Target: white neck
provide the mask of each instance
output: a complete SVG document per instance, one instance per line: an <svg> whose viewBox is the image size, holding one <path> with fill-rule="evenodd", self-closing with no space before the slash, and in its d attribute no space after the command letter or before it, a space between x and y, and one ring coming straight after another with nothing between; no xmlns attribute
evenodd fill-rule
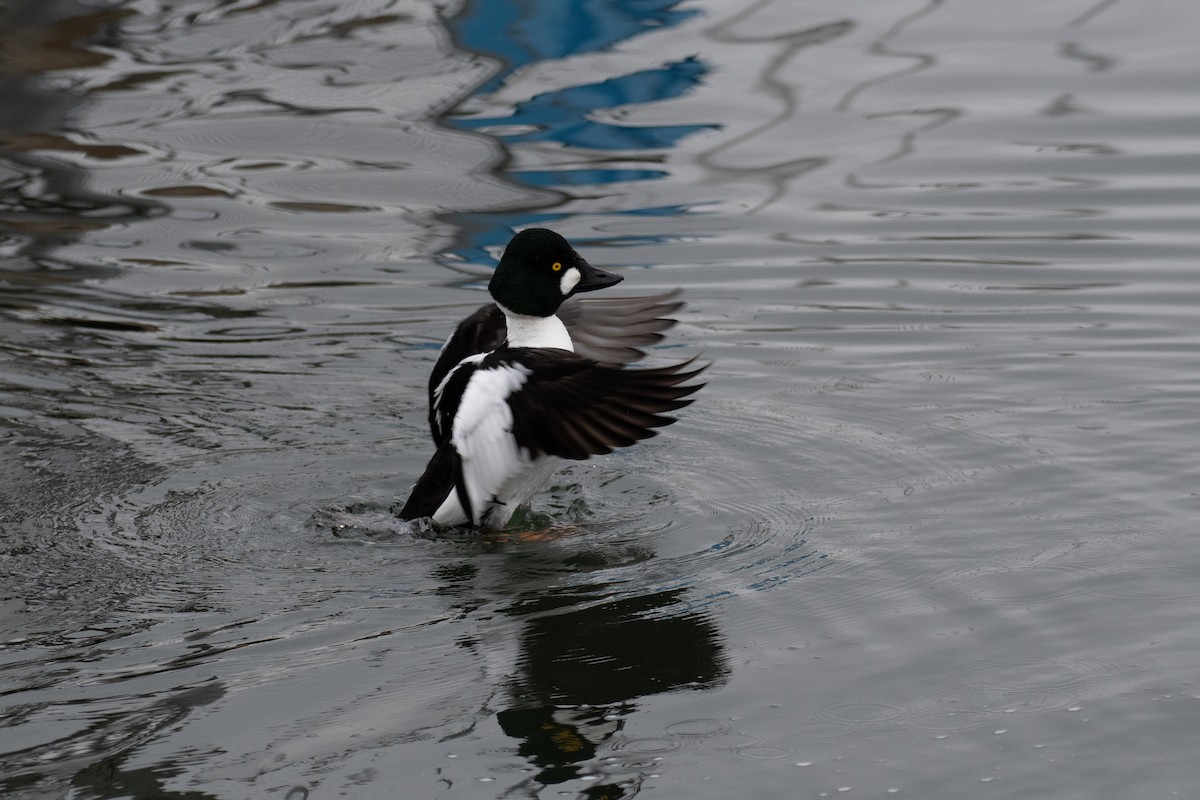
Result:
<svg viewBox="0 0 1200 800"><path fill-rule="evenodd" d="M501 306L501 310L505 313L507 329L507 346L512 347L546 347L566 350L574 352L574 348L565 326L557 316L541 317L516 314Z"/></svg>

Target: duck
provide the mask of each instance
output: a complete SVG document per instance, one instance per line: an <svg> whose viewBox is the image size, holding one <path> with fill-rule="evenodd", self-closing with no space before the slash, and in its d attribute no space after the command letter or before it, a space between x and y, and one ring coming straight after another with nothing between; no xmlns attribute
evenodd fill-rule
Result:
<svg viewBox="0 0 1200 800"><path fill-rule="evenodd" d="M677 421L670 413L686 407L703 384L693 380L706 369L693 359L661 367L627 369L676 322L667 316L682 307L678 290L630 298L581 298L577 296L620 284L624 277L590 265L560 234L542 227L517 232L505 249L487 287L492 300L461 321L441 348L429 380L429 423L435 451L397 516L404 520L430 519L440 525L500 529L546 482L563 459L586 460L656 435L658 429Z"/></svg>

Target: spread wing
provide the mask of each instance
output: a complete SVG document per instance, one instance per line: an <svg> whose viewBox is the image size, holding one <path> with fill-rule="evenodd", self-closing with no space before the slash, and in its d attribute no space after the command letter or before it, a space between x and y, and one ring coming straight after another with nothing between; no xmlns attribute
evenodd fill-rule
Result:
<svg viewBox="0 0 1200 800"><path fill-rule="evenodd" d="M558 315L568 329L577 355L603 363L624 364L642 359L646 354L641 348L655 344L663 339L663 332L677 323L670 316L685 305L679 298L681 290L675 289L655 295L631 297L607 297L577 296L570 298L560 307Z"/></svg>
<svg viewBox="0 0 1200 800"><path fill-rule="evenodd" d="M551 349L499 350L484 361L505 359L523 365L529 371L523 384L507 398L511 410L512 432L518 446L533 455L545 454L578 460L606 453L655 435L657 428L673 423L676 418L666 415L693 402L689 397L704 385L689 382L707 367L693 368L694 360L652 369L623 369Z"/></svg>

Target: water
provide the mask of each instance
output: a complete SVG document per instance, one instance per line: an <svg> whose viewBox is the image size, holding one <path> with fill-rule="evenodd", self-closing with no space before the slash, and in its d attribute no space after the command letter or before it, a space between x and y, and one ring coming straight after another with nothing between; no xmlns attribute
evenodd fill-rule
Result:
<svg viewBox="0 0 1200 800"><path fill-rule="evenodd" d="M0 354L0 623L3 629L0 785L11 798L634 797L1190 797L1200 777L1192 743L1200 712L1196 640L1200 307L1195 271L1200 165L1195 154L1198 6L1178 0L794 3L721 0L578 4L139 1L112 5L11 3L0 15ZM659 359L704 353L710 383L676 426L632 450L564 468L517 529L488 536L409 531L389 515L429 456L422 387L446 331L481 301L488 269L515 227L553 226L595 263L622 271L629 294L683 286L689 304Z"/></svg>

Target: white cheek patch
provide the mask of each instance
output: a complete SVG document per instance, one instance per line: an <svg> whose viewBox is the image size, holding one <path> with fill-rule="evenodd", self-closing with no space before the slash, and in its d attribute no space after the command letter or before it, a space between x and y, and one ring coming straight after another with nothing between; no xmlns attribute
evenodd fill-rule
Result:
<svg viewBox="0 0 1200 800"><path fill-rule="evenodd" d="M562 276L560 280L560 291L563 296L567 296L581 280L582 276L578 268L571 266Z"/></svg>

